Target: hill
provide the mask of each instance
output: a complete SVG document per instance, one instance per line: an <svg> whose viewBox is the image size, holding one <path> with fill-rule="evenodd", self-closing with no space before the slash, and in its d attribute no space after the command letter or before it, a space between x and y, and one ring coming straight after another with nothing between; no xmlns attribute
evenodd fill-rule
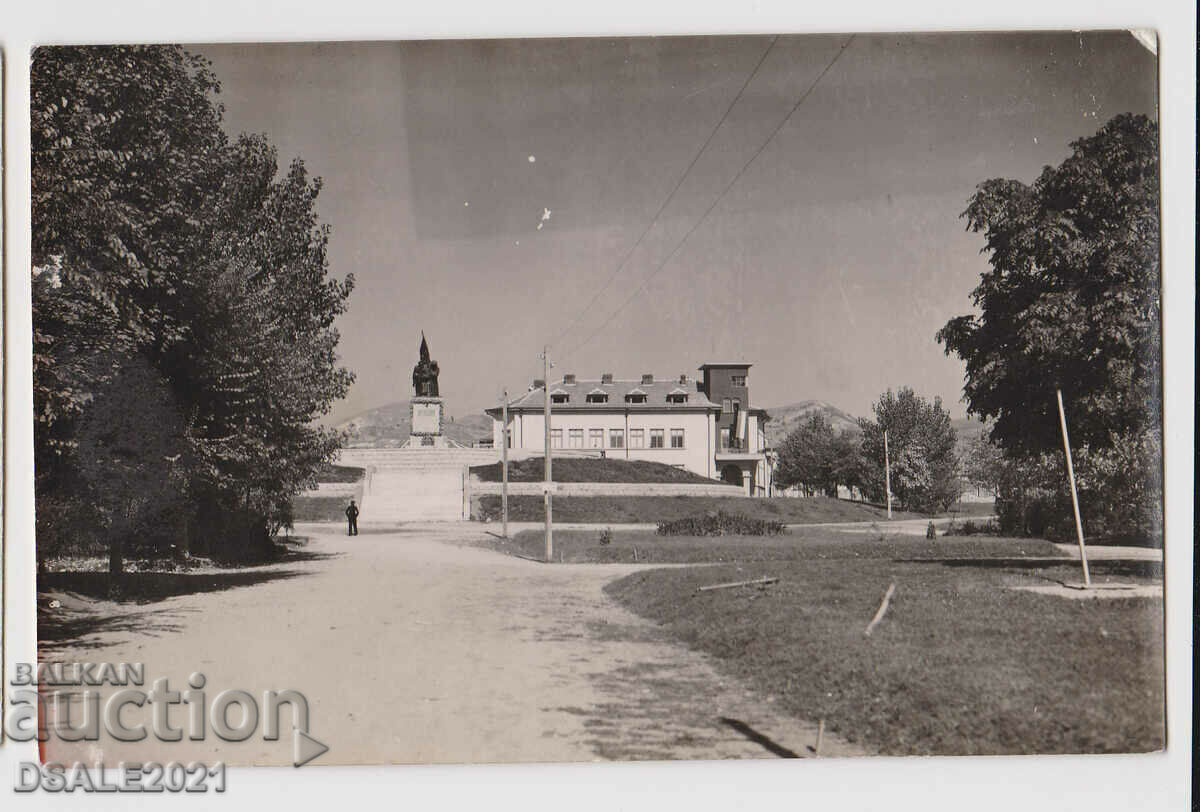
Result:
<svg viewBox="0 0 1200 812"><path fill-rule="evenodd" d="M354 447L395 447L406 441L411 435L410 406L408 402L396 402L366 411L340 424L335 428L350 432L349 446ZM472 414L456 418L447 411L443 424L443 432L447 438L467 446L481 439L490 439L492 435L492 419L485 414Z"/></svg>
<svg viewBox="0 0 1200 812"><path fill-rule="evenodd" d="M794 404L766 409L771 418L766 425L767 445L777 448L783 440L802 423L815 413L821 413L837 433L858 429L857 418L824 401L814 400L806 400Z"/></svg>

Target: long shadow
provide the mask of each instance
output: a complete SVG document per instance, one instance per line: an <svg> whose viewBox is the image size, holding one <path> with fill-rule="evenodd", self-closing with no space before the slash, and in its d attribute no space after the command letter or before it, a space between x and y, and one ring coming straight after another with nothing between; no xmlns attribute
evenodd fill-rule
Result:
<svg viewBox="0 0 1200 812"><path fill-rule="evenodd" d="M761 746L769 752L781 758L802 758L798 753L777 743L765 735L739 720L727 717L720 717L721 722L739 733L749 740Z"/></svg>
<svg viewBox="0 0 1200 812"><path fill-rule="evenodd" d="M45 661L58 652L69 650L88 650L105 648L123 641L120 636L113 637L114 632L135 635L140 639L159 637L183 629L179 613L148 610L131 613L120 613L96 611L76 611L52 615L40 612L38 618L38 646L39 660Z"/></svg>
<svg viewBox="0 0 1200 812"><path fill-rule="evenodd" d="M299 570L260 569L244 571L200 574L143 572L122 574L114 577L104 572L59 572L38 574L37 587L39 592L71 592L87 598L124 603L144 604L157 602L174 597L254 585L309 574ZM288 561L304 560L297 557Z"/></svg>
<svg viewBox="0 0 1200 812"><path fill-rule="evenodd" d="M1049 570L1063 569L1078 570L1079 561L1059 558L952 558L932 559L910 558L908 559L895 559L896 563L938 565L951 568L974 567L985 569ZM1163 574L1162 562L1133 560L1104 560L1089 561L1089 568L1092 573L1103 575L1161 578Z"/></svg>

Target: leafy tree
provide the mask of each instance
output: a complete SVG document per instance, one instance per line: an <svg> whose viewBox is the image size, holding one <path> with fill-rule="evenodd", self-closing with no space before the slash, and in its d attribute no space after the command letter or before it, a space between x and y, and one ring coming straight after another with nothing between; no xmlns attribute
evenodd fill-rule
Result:
<svg viewBox="0 0 1200 812"><path fill-rule="evenodd" d="M176 46L38 49L32 67L34 246L34 366L39 499L57 494L119 461L80 441L99 397L140 362L149 363L168 390L182 421L169 482L186 497L184 547L190 518L203 519L206 543L225 547L235 538L260 539L290 515L290 498L314 481L316 470L333 456L341 438L313 424L346 391L353 376L337 365L335 318L344 312L354 279L329 279L326 253L330 231L314 213L321 181L309 178L300 160L280 174L275 151L263 137L228 138L221 127L221 107L212 100L219 87L206 62ZM150 457L128 472L156 470Z"/></svg>
<svg viewBox="0 0 1200 812"><path fill-rule="evenodd" d="M961 457L964 477L971 486L998 497L1005 459L1002 451L985 433L981 433L969 442L961 452Z"/></svg>
<svg viewBox="0 0 1200 812"><path fill-rule="evenodd" d="M809 497L819 492L836 497L839 484L848 488L860 486L862 467L857 431L835 432L823 414L815 413L802 423L781 443L776 471L776 481L782 487L799 486Z"/></svg>
<svg viewBox="0 0 1200 812"><path fill-rule="evenodd" d="M84 413L76 430L74 454L86 496L99 513L99 521L110 537L109 566L111 573L121 573L127 539L154 517L163 515L165 508L178 508L179 494L172 476L172 466L185 452L185 421L173 395L161 376L144 361L136 358L125 364L105 384Z"/></svg>
<svg viewBox="0 0 1200 812"><path fill-rule="evenodd" d="M833 480L832 461L832 449L835 435L829 422L819 413L814 413L787 436L781 445L776 473L777 482L783 487L800 486L809 497L817 492L836 493L836 484Z"/></svg>
<svg viewBox="0 0 1200 812"><path fill-rule="evenodd" d="M938 397L931 402L916 395L911 388L903 387L897 394L888 389L873 406L874 420L860 418L861 446L866 475L862 487L867 496L876 501L886 501L884 432L886 431L891 468L891 486L893 495L903 509L928 512L946 509L962 495L955 450L956 434L947 411Z"/></svg>
<svg viewBox="0 0 1200 812"><path fill-rule="evenodd" d="M1097 505L1089 517L1108 532L1153 532L1161 506L1161 328L1158 128L1148 117L1122 114L1109 121L1095 135L1072 142L1072 154L1059 166L1046 168L1031 186L1015 180L991 179L979 185L964 214L970 230L983 233L990 267L971 296L978 312L950 320L936 335L947 351L966 361L965 395L969 412L995 421L990 436L1006 454L1008 470L997 507L1010 528L1061 524L1070 511L1062 462L1055 389L1061 389L1067 408L1071 438L1080 468L1092 466L1095 499L1081 483L1081 500ZM1142 502L1114 513L1101 494L1141 495ZM1053 520L1031 522L1020 514L1036 503L1038 511L1055 513Z"/></svg>
<svg viewBox="0 0 1200 812"><path fill-rule="evenodd" d="M990 266L971 296L979 312L951 319L937 334L937 341L967 362L965 395L970 413L996 421L991 435L1007 450L1023 455L1050 451L1060 442L1054 389L1061 388L1070 410L1072 440L1082 445L1105 448L1126 432L1139 436L1160 423L1161 335L1158 127L1146 117L1126 114L1113 118L1094 136L1072 142L1072 154L1058 167L1046 167L1031 187L1014 180L991 179L979 185L964 214L970 230L983 233Z"/></svg>

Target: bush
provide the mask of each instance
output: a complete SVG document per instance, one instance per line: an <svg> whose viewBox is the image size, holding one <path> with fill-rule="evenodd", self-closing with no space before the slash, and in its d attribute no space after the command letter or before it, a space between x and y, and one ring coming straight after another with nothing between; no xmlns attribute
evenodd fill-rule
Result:
<svg viewBox="0 0 1200 812"><path fill-rule="evenodd" d="M740 514L728 514L721 510L701 517L691 517L670 521L660 521L657 526L657 534L664 536L711 536L734 535L761 536L786 533L786 526L780 522L753 519Z"/></svg>
<svg viewBox="0 0 1200 812"><path fill-rule="evenodd" d="M1000 527L995 520L977 521L967 520L961 523L951 522L943 532L943 536L999 535Z"/></svg>

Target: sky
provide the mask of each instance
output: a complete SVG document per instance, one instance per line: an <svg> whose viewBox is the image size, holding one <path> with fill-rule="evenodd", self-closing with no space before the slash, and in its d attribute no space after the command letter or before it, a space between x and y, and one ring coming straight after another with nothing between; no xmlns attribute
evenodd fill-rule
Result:
<svg viewBox="0 0 1200 812"><path fill-rule="evenodd" d="M977 34L502 40L191 46L214 62L229 132L264 132L279 149L281 168L297 156L324 182L317 210L330 227L329 273L357 279L347 313L339 319L340 355L357 382L325 419L335 424L365 410L408 398L422 330L441 369L440 390L451 415L477 413L542 376L541 348L549 343L553 377L572 372L582 378L692 375L703 361L749 361L751 400L768 408L815 398L862 416L885 389L909 386L962 416L963 363L945 355L933 336L948 319L971 311L970 293L986 268L982 236L967 232L960 216L977 184L994 176L1030 181L1119 112L1156 116L1157 58L1127 32Z"/></svg>

